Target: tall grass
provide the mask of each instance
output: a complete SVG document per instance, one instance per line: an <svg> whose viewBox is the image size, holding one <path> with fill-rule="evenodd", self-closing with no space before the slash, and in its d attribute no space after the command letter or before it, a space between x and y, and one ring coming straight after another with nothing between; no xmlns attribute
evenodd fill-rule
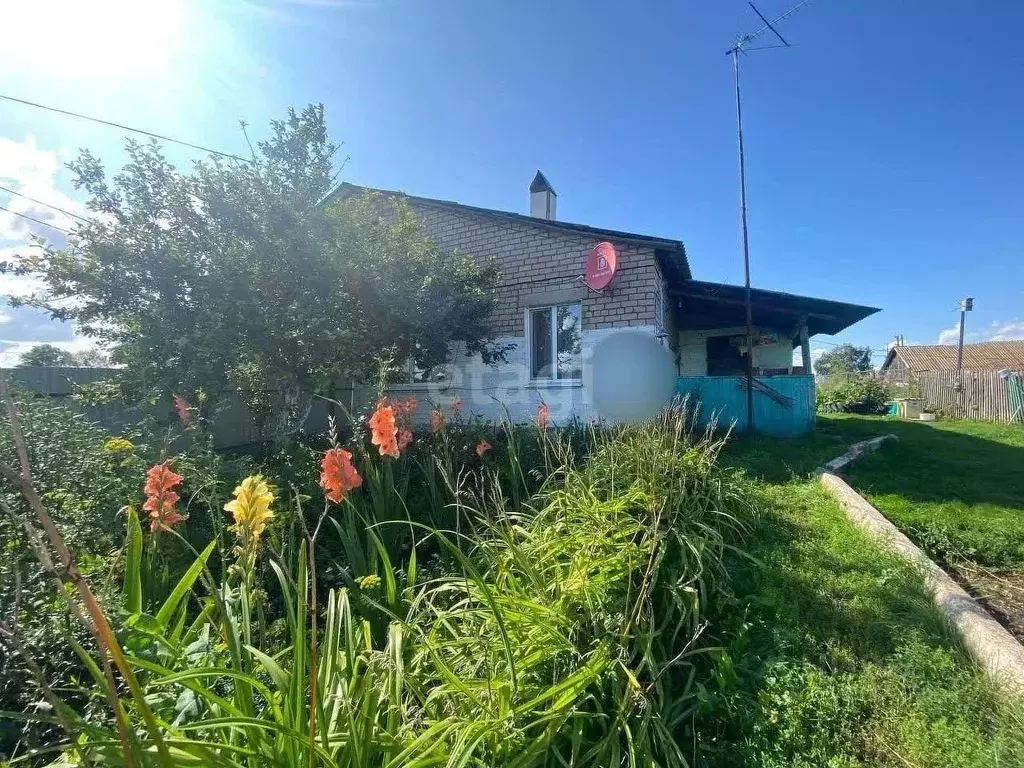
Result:
<svg viewBox="0 0 1024 768"><path fill-rule="evenodd" d="M140 766L403 766L686 766L687 725L697 705L694 656L701 653L705 605L728 588L722 556L739 543L753 510L745 483L716 466L719 441L688 433L680 410L651 423L589 434L589 457L578 465L574 448L558 433L506 425L510 445L503 466L475 467L472 475L443 466L445 496L466 529L443 530L416 522L379 520L374 509L400 510L405 504L389 459L363 457L373 486L343 507L324 510L335 522L293 535L294 547L260 554L275 574L282 608L275 617L255 608L266 603L244 562L218 580L206 565L212 542L160 605L140 595L138 534L130 528L125 594L129 618L103 637L97 657L82 651L83 661L110 702L79 710L57 701L52 717L68 734L55 751L84 764ZM340 550L344 542L350 585L321 594L316 585L315 548ZM528 441L536 441L545 461L538 491L518 459ZM415 543L400 559L386 541L398 528ZM419 560L425 548L437 553L428 569ZM71 611L89 598L67 593ZM96 604L105 622L118 611Z"/></svg>

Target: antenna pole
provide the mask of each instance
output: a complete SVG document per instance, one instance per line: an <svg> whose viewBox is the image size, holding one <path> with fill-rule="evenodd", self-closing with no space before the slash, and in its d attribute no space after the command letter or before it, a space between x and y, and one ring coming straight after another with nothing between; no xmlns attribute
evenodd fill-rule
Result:
<svg viewBox="0 0 1024 768"><path fill-rule="evenodd" d="M779 32L776 25L807 5L812 0L804 0L771 22L749 1L751 7L765 25L751 34L740 36L726 55L732 55L734 67L740 185L740 198L745 285L746 354L747 429L753 433L754 427L754 385L752 295L751 288L746 196L745 163L743 140L739 56L748 48L749 44L769 31L775 35L782 45L773 47L790 47L789 43Z"/></svg>
<svg viewBox="0 0 1024 768"><path fill-rule="evenodd" d="M745 172L745 161L743 139L739 57L740 49L738 45L731 50L734 67L736 103L737 131L740 184L740 200L745 283L746 361L746 370L747 428L751 433L754 429L753 396L753 349L752 304L747 216Z"/></svg>

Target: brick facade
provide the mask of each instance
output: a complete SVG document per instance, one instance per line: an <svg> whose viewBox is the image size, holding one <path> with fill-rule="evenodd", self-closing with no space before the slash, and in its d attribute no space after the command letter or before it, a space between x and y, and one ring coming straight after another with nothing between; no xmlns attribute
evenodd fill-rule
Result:
<svg viewBox="0 0 1024 768"><path fill-rule="evenodd" d="M426 232L446 253L458 249L484 262L497 262L500 273L491 323L491 339L506 348L504 362L486 366L479 355L465 356L458 341L453 343L451 358L441 375L429 382L393 383L388 390L396 395L415 394L419 407L412 418L425 422L430 408L460 401L463 413L496 422L508 417L519 423L535 420L538 407L544 403L554 424L566 424L572 419L591 421L607 417L593 400L594 385L593 352L603 341L625 327L660 340L663 345L675 347L675 339L670 337L672 314L656 247L681 255L686 275L685 256L679 243L616 232L569 225L424 198L404 198ZM525 316L530 308L577 303L582 305L580 349L581 377L561 380L533 378ZM605 293L590 292L581 280L589 252L601 241L611 242L618 251L617 274Z"/></svg>
<svg viewBox="0 0 1024 768"><path fill-rule="evenodd" d="M619 252L618 271L608 291L599 294L588 291L579 281L589 252L601 239L596 236L551 228L539 223L513 221L411 200L411 206L427 232L445 250L460 249L481 260L496 259L501 269L497 305L492 325L495 336L524 336L525 308L545 302L544 296L567 291L583 303L583 327L584 331L617 327L646 326L663 327L664 320L656 315L664 303L659 297L663 284L653 247L611 239Z"/></svg>

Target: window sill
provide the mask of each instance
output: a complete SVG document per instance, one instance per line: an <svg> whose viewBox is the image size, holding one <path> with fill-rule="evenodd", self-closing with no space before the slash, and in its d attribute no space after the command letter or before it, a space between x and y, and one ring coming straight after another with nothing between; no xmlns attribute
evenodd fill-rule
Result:
<svg viewBox="0 0 1024 768"><path fill-rule="evenodd" d="M526 384L526 388L533 389L555 389L582 388L583 384L581 379L567 380L552 380L539 379L532 380Z"/></svg>
<svg viewBox="0 0 1024 768"><path fill-rule="evenodd" d="M433 389L444 390L452 387L445 382L424 382L422 383L398 383L387 386L387 391L423 391Z"/></svg>

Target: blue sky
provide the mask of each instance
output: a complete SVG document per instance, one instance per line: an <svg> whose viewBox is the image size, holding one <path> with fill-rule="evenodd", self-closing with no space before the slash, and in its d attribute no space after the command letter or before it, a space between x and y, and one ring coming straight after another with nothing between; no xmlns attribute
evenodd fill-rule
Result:
<svg viewBox="0 0 1024 768"><path fill-rule="evenodd" d="M128 0L96 0L85 14L74 0L39 0L17 5L0 51L0 92L158 131L226 151L244 151L237 119L247 119L256 135L290 105L324 101L333 138L346 146L346 180L525 213L528 182L540 167L558 191L560 219L683 239L698 279L742 282L732 72L725 52L736 34L760 25L745 1L616 3L595 1L331 0L166 0L147 12ZM969 4L947 0L815 0L780 27L794 48L754 52L743 59L752 270L755 286L875 305L884 311L837 337L817 337L814 348L847 340L882 350L896 332L911 342L951 341L959 297L975 296L968 339L1024 338L1024 120L1024 50L1019 43L1024 5L1006 0ZM115 131L0 100L0 183L68 209L78 200L61 165L83 146L117 166L122 137ZM0 326L0 363L33 341L56 340L74 347L73 328L53 324L28 309L5 309ZM26 233L24 225L0 211L0 250L13 248ZM64 225L61 215L0 192L0 204ZM769 18L788 8L793 0L762 0L758 5ZM0 293L24 289L3 277ZM195 153L170 150L184 163Z"/></svg>

